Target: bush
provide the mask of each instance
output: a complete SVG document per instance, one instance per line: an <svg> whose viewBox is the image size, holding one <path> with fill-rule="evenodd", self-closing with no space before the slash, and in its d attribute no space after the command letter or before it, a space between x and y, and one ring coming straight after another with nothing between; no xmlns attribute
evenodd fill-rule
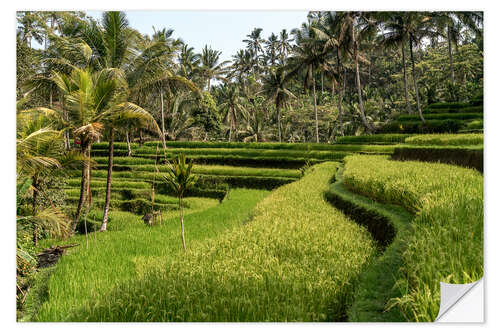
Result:
<svg viewBox="0 0 500 333"><path fill-rule="evenodd" d="M407 248L402 254L403 262L395 287L399 287L404 296L393 300L393 304L398 306L406 315L409 320L424 321L434 321L439 311L440 299L440 282L461 284L474 282L483 277L483 178L479 172L455 166L433 163L388 161L386 157L374 156L348 156L346 160L346 166L344 174L344 184L351 190L379 201L401 205L416 215L412 223L411 236L406 240Z"/></svg>

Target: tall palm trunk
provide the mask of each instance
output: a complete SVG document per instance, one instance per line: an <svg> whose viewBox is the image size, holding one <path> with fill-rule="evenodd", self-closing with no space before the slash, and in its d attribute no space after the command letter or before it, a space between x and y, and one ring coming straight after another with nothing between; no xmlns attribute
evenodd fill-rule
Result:
<svg viewBox="0 0 500 333"><path fill-rule="evenodd" d="M455 82L454 68L453 59L452 49L451 38L451 34L450 30L451 28L449 24L447 27L447 33L448 51L450 67L450 81L452 86L454 86Z"/></svg>
<svg viewBox="0 0 500 333"><path fill-rule="evenodd" d="M108 218L110 202L111 190L112 170L113 166L114 144L114 129L111 127L109 144L108 169L106 188L106 195L105 200L104 213L101 228L100 226L100 231L106 231L107 229Z"/></svg>
<svg viewBox="0 0 500 333"><path fill-rule="evenodd" d="M32 179L32 187L34 188L33 195L32 214L34 217L37 213L37 207L38 187L38 178L35 174ZM38 224L35 222L33 225L33 242L36 247L38 243Z"/></svg>
<svg viewBox="0 0 500 333"><path fill-rule="evenodd" d="M91 162L87 161L83 163L82 170L82 175L80 191L80 196L74 220L72 226L72 232L75 233L76 229L80 216L86 194L87 184L87 173L88 175L87 169L90 168L90 163ZM81 138L81 143L82 147L81 148L83 156L87 157L87 155L90 155L90 144L83 138Z"/></svg>
<svg viewBox="0 0 500 333"><path fill-rule="evenodd" d="M161 110L161 116L162 134L162 143L164 151L166 149L165 134L165 122L164 109L163 90L161 86L160 88L160 92Z"/></svg>
<svg viewBox="0 0 500 333"><path fill-rule="evenodd" d="M313 94L314 107L315 117L315 129L316 139L316 143L319 143L319 134L318 115L317 106L316 91L316 87L314 75L312 75Z"/></svg>
<svg viewBox="0 0 500 333"><path fill-rule="evenodd" d="M413 113L410 107L408 95L410 95L408 93L407 76L406 67L405 50L404 43L401 43L402 57L403 72L404 74L403 78L404 82L405 96L406 105L408 113L411 114Z"/></svg>
<svg viewBox="0 0 500 333"><path fill-rule="evenodd" d="M180 217L181 227L181 237L184 250L186 253L186 247L184 233L184 216L183 207L182 196L179 196Z"/></svg>
<svg viewBox="0 0 500 333"><path fill-rule="evenodd" d="M131 147L130 136L129 129L127 129L126 132L126 136L128 152L128 156L130 157L132 152L131 151Z"/></svg>
<svg viewBox="0 0 500 333"><path fill-rule="evenodd" d="M414 58L412 44L412 38L410 37L409 39L412 68L412 78L413 80L416 97L417 104L417 108L419 115L419 116L423 123L425 120L422 113L420 102L418 85L416 77L414 62Z"/></svg>
<svg viewBox="0 0 500 333"><path fill-rule="evenodd" d="M276 103L277 115L278 134L278 136L280 144L282 140L281 131L281 112L279 103Z"/></svg>
<svg viewBox="0 0 500 333"><path fill-rule="evenodd" d="M343 88L342 90L339 83L338 92L338 106L339 114L338 116L341 135L342 136L344 136L343 121L343 110L342 106L343 94ZM340 55L338 47L337 50L337 64L339 76L340 79L340 68L341 70ZM334 94L334 80L332 77L332 98ZM345 86L345 76L344 78L344 88ZM344 70L344 77L345 75L345 68Z"/></svg>
<svg viewBox="0 0 500 333"><path fill-rule="evenodd" d="M358 51L358 47L357 42L355 38L355 33L353 28L352 30L352 34L354 54L355 69L356 79L356 84L358 93L359 107L363 124L370 134L374 130L373 128L368 122L366 118L365 113L363 101L362 94L360 79L359 70Z"/></svg>

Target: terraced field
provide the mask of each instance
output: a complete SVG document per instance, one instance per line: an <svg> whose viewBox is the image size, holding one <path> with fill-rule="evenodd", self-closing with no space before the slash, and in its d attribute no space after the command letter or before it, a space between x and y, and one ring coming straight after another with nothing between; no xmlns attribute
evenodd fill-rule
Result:
<svg viewBox="0 0 500 333"><path fill-rule="evenodd" d="M111 211L108 232L90 237L90 248L85 250L85 237L81 235L56 244L77 242L81 245L65 255L47 279L46 286L50 292L41 300L32 295L27 299L34 309L26 320L55 321L433 321L439 309L439 281L466 283L482 277L482 175L477 171L445 164L390 160L398 149L462 149L475 146L482 153L482 134L434 135L383 134L372 136L372 143L365 137L345 137L339 145L322 145L256 144L245 150L240 143L170 143L165 155L156 153L156 142L140 147L132 144L132 156L115 156L111 192ZM193 170L200 180L185 198L187 253L183 254L180 242L177 201L160 177L166 170L163 160L183 151L197 162ZM88 217L91 230L101 222L107 173L107 158L101 156L108 148L106 142L93 146L95 164L92 173L93 208ZM75 171L68 180L65 191L69 209L74 209L79 196L80 174ZM164 224L147 228L140 219L141 215L152 210L152 186L156 189L154 209L162 210ZM127 153L126 143L115 143L118 154ZM41 246L47 246L55 241L45 240Z"/></svg>

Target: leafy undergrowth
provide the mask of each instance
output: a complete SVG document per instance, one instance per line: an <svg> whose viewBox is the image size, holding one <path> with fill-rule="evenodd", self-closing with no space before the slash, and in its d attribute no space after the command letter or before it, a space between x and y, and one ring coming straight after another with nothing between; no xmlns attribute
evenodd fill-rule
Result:
<svg viewBox="0 0 500 333"><path fill-rule="evenodd" d="M399 308L390 306L390 300L402 296L398 289L393 289L398 271L402 264L402 253L405 248L405 241L409 238L410 222L413 216L400 206L383 204L378 203L366 197L358 195L347 190L343 184L342 179L343 168L336 174L336 181L331 186L326 195L327 200L343 211L348 216L358 223L365 225L372 235L379 243L383 251L380 256L374 259L361 274L359 284L354 295L353 305L348 311L348 320L356 322L399 322L406 321Z"/></svg>
<svg viewBox="0 0 500 333"><path fill-rule="evenodd" d="M470 283L481 278L483 274L483 177L479 172L469 169L436 163L409 162L389 161L386 157L374 156L351 156L346 158L346 165L343 177L345 186L350 190L382 202L401 205L417 215L412 223L411 236L407 241L407 247L402 255L403 262L396 284L403 296L393 299L393 305L400 307L408 320L419 321L433 321L439 312L440 300L440 282L453 283Z"/></svg>
<svg viewBox="0 0 500 333"><path fill-rule="evenodd" d="M89 235L89 249L85 249L85 236L76 236L62 243L77 243L81 245L61 258L48 284L48 298L33 319L39 321L65 321L78 320L82 310L102 301L110 291L119 284L136 279L135 256L146 257L150 256L173 257L182 252L178 211L163 213L163 225L146 228L138 216L127 212L111 211L110 216L109 232L97 234L97 242L94 241L94 234ZM239 225L249 218L250 210L270 192L261 190L233 189L222 203L217 206L218 200L206 199L191 200L190 208L186 210L185 223L186 241L188 248L195 245L197 241L215 236Z"/></svg>
<svg viewBox="0 0 500 333"><path fill-rule="evenodd" d="M312 167L312 171L299 181L279 188L257 205L251 221L232 232L224 233L217 237L190 246L186 255L150 257L137 253L135 262L139 278L121 283L111 293L73 311L67 320L86 321L325 321L337 321L346 320L346 310L352 300L353 294L359 275L365 266L376 253L376 245L366 230L347 218L324 200L323 194L327 189L338 164L330 162Z"/></svg>

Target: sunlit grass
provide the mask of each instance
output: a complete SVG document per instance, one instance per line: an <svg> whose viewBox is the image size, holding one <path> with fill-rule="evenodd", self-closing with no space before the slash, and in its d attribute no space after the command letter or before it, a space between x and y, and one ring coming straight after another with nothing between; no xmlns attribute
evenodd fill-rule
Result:
<svg viewBox="0 0 500 333"><path fill-rule="evenodd" d="M402 255L404 264L398 278L397 286L404 291L402 297L394 300L394 304L401 307L409 320L424 321L433 321L438 314L440 301L440 282L455 283L470 283L481 278L483 274L483 178L479 171L437 163L406 162L390 161L383 157L363 156L346 157L346 168L344 174L344 183L351 190L383 202L398 204L415 213L416 217L412 223L412 237L407 240L407 248Z"/></svg>
<svg viewBox="0 0 500 333"><path fill-rule="evenodd" d="M80 243L79 247L62 257L49 281L49 297L43 305L35 319L41 321L59 321L70 320L77 316L80 308L100 301L119 284L137 279L134 258L138 256L159 256L167 258L176 256L182 250L178 212L164 213L163 226L146 227L140 219L142 217L130 213L117 211L110 214L109 232L97 233L97 242L94 242L94 235L90 234L90 248L85 250L85 236L76 236L64 243ZM229 198L219 205L215 206L218 201L211 199L198 199L198 206L195 201L191 202L191 208L186 210L185 225L188 250L197 240L213 237L237 226L247 219L251 209L269 192L258 190L235 189L231 191ZM42 245L49 246L49 241Z"/></svg>

